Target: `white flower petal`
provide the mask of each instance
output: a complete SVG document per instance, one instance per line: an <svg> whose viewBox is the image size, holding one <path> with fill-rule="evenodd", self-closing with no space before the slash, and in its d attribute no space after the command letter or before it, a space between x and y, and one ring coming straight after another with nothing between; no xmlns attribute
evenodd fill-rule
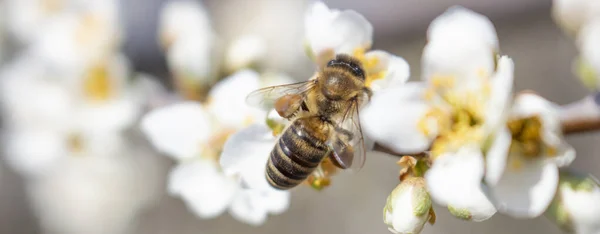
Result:
<svg viewBox="0 0 600 234"><path fill-rule="evenodd" d="M472 221L482 221L488 219L497 211L484 192L481 183L484 172L484 162L479 147L473 146L464 146L455 153L450 153L441 155L434 161L432 166L427 172L425 176L430 195L435 202L444 206L451 206L456 209L465 210L469 211Z"/></svg>
<svg viewBox="0 0 600 234"><path fill-rule="evenodd" d="M510 165L514 163L509 159L509 166L498 183L490 188L490 194L494 203L499 211L519 218L530 218L539 216L544 212L551 202L555 194L558 183L558 170L555 164L549 163L545 163L541 160L526 162L522 162L520 168L515 168Z"/></svg>
<svg viewBox="0 0 600 234"><path fill-rule="evenodd" d="M309 9L305 17L305 36L314 55L318 55L322 52L328 49L332 49L337 53L346 53L351 54L356 48L367 48L371 46L372 42L373 29L371 24L361 15L351 10L345 10L340 12L339 10L331 10L323 3L317 0Z"/></svg>
<svg viewBox="0 0 600 234"><path fill-rule="evenodd" d="M130 95L113 100L111 100L101 103L89 103L77 110L77 112L73 115L75 120L80 121L77 123L83 131L94 132L120 132L133 125L141 112L141 108L136 101L134 96Z"/></svg>
<svg viewBox="0 0 600 234"><path fill-rule="evenodd" d="M552 157L551 156L551 160L558 168L569 166L574 160L576 156L576 152L574 148L566 143L565 141L564 144L559 147L557 154Z"/></svg>
<svg viewBox="0 0 600 234"><path fill-rule="evenodd" d="M183 159L197 156L201 151L202 144L209 138L212 131L208 115L200 104L192 102L186 102L175 104L154 110L146 115L141 122L141 128L152 144L160 151L176 159Z"/></svg>
<svg viewBox="0 0 600 234"><path fill-rule="evenodd" d="M495 185L501 178L505 170L508 158L510 147L512 140L512 136L510 132L507 128L503 128L496 133L490 147L486 153L485 158L486 163L485 180L488 185Z"/></svg>
<svg viewBox="0 0 600 234"><path fill-rule="evenodd" d="M459 36L463 38L469 38L473 40L481 41L485 42L490 50L498 50L499 45L494 26L490 20L485 16L463 7L459 6L452 6L444 13L433 20L428 29L427 36L429 41L438 40L445 40L451 37Z"/></svg>
<svg viewBox="0 0 600 234"><path fill-rule="evenodd" d="M102 10L96 11L94 7L77 12L65 12L50 22L43 30L37 40L33 43L28 51L31 52L52 66L53 68L63 72L71 72L83 69L87 66L102 59L106 56L107 51L111 51L114 46L120 41L120 30L116 22L115 15L111 16L105 15Z"/></svg>
<svg viewBox="0 0 600 234"><path fill-rule="evenodd" d="M199 160L193 162L181 164L174 168L170 175L168 189L170 194L176 196L180 196L194 213L201 218L213 218L223 213L230 205L238 191L237 181L233 178L226 176L218 169L218 165L214 162L209 160Z"/></svg>
<svg viewBox="0 0 600 234"><path fill-rule="evenodd" d="M485 127L487 131L494 131L499 127L503 126L509 113L509 110L512 98L512 91L514 83L514 64L512 60L506 56L502 56L499 60L496 72L492 78L491 83L490 98L486 106L486 116Z"/></svg>
<svg viewBox="0 0 600 234"><path fill-rule="evenodd" d="M425 116L430 109L428 105L419 100L423 88L422 84L416 83L410 83L403 86L389 88L374 94L369 104L361 110L361 122L364 133L372 139L381 144L397 152L409 153L414 152L421 152L429 147L430 143L437 136L437 125L435 121L426 121ZM419 129L419 123L425 120L431 131L428 136Z"/></svg>
<svg viewBox="0 0 600 234"><path fill-rule="evenodd" d="M160 13L159 26L159 33L164 47L168 47L174 42L182 38L188 37L192 34L201 35L207 35L213 33L208 15L201 3L197 1L188 1L168 1L163 5Z"/></svg>
<svg viewBox="0 0 600 234"><path fill-rule="evenodd" d="M263 224L266 221L268 213L277 214L287 210L289 203L289 192L279 191L263 191L251 189L252 190L244 190L238 194L236 198L231 205L230 212L233 217L238 220L255 226Z"/></svg>
<svg viewBox="0 0 600 234"><path fill-rule="evenodd" d="M184 37L174 42L168 51L166 56L169 67L174 74L178 82L185 82L190 83L193 85L203 85L210 84L213 80L215 78L213 74L217 65L213 56L214 52L214 45L212 35L201 34L199 35L194 34L189 36Z"/></svg>
<svg viewBox="0 0 600 234"><path fill-rule="evenodd" d="M477 90L481 89L483 83L493 74L495 67L495 58L494 51L488 48L486 44L480 41L468 40L460 38L456 39L450 38L446 40L438 40L430 41L424 48L421 62L422 64L422 79L430 82L434 82L436 78L454 79L454 84L461 84L446 88L451 88L455 90Z"/></svg>
<svg viewBox="0 0 600 234"><path fill-rule="evenodd" d="M4 147L3 147L6 163L16 171L25 176L33 176L46 174L57 166L61 158L68 156L69 152L65 144L65 139L61 132L52 131L38 130L23 130L12 132L5 132L3 138Z"/></svg>
<svg viewBox="0 0 600 234"><path fill-rule="evenodd" d="M376 73L379 72L385 72L385 76L381 79L376 80L372 82L370 86L371 90L375 92L384 88L391 87L404 84L409 79L410 75L410 68L407 62L402 58L388 53L384 51L379 50L375 50L369 52L365 54L367 60L374 60L378 61L374 68L370 68L368 72Z"/></svg>
<svg viewBox="0 0 600 234"><path fill-rule="evenodd" d="M221 81L212 88L209 94L209 103L207 108L217 121L226 127L237 129L244 127L256 121L260 121L264 119L266 115L265 111L249 106L246 102L246 96L251 92L259 88L260 81L258 73L250 70L242 70Z"/></svg>
<svg viewBox="0 0 600 234"><path fill-rule="evenodd" d="M266 166L268 159L277 139L272 135L272 131L264 124L254 124L230 136L224 145L220 160L220 164L226 174L231 175L239 175L244 185L250 188L265 190L272 189L265 177Z"/></svg>
<svg viewBox="0 0 600 234"><path fill-rule="evenodd" d="M72 109L74 105L72 94L65 86L58 82L46 80L48 73L39 61L31 56L23 55L14 61L6 65L0 76L0 101L4 113L3 117L7 126L23 126L27 127L36 126L63 126L67 124L71 118Z"/></svg>
<svg viewBox="0 0 600 234"><path fill-rule="evenodd" d="M228 48L225 58L225 64L229 71L235 71L249 66L260 61L265 58L267 51L267 47L266 43L264 39L256 35L245 35L239 37L234 40Z"/></svg>

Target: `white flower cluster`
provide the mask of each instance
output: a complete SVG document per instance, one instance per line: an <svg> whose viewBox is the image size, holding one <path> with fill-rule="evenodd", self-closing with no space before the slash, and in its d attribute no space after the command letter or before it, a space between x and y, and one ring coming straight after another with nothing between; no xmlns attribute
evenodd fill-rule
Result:
<svg viewBox="0 0 600 234"><path fill-rule="evenodd" d="M155 197L153 183L141 169L139 162L149 160L139 158L140 152L127 141L124 132L133 126L144 107L145 89L137 85L138 77L134 77L127 59L119 50L121 31L118 27L118 1L36 1L9 0L4 2L8 9L6 27L16 43L22 47L0 70L0 105L3 117L2 152L6 163L25 178L33 207L45 231L60 233L121 233L131 228L131 222L139 210L149 205Z"/></svg>
<svg viewBox="0 0 600 234"><path fill-rule="evenodd" d="M555 21L560 26L570 35L576 39L577 46L580 52L579 58L575 61L574 68L579 77L586 86L597 91L600 87L600 47L597 42L600 40L600 3L593 0L554 0L552 10Z"/></svg>
<svg viewBox="0 0 600 234"><path fill-rule="evenodd" d="M427 220L433 223L435 218L431 202L447 207L452 214L461 219L483 222L498 212L520 218L538 217L548 209L559 187L559 168L569 165L575 157L575 151L564 141L560 124L558 106L532 93L513 95L514 65L510 57L497 55L500 50L497 36L492 22L484 16L461 7L452 7L432 22L427 33L427 44L423 52L421 81L407 82L409 74L408 64L402 59L383 51L369 51L372 44L372 26L364 17L354 11L330 9L320 1L310 7L305 19L306 49L317 64L321 65L334 55L342 53L353 55L364 63L368 85L374 92L371 101L361 110L363 131L368 137L392 151L410 154L425 153L425 157L412 158L416 163L404 164L402 181L390 196L384 212L384 221L393 233L419 233ZM227 141L220 158L222 168L226 172L238 173L246 183L267 185L264 176L265 163L277 139L269 135L273 127L259 122L236 133Z"/></svg>
<svg viewBox="0 0 600 234"><path fill-rule="evenodd" d="M216 34L212 31L209 18L202 5L196 1L170 1L164 5L160 16L161 20L159 32L161 43L167 54L168 64L178 91L183 100L155 109L143 117L141 125L142 130L156 149L178 162L177 166L170 172L168 183L168 191L171 195L181 197L192 212L202 219L214 218L227 211L237 220L253 225L260 225L265 222L269 214L280 214L289 207L289 193L276 190L266 186L258 188L241 180L239 173L225 170L219 165L225 141L234 133L251 124L265 121L267 112L246 105L246 94L262 87L293 82L287 75L267 72L261 73L246 68L252 67L264 57L265 45L261 37L247 35L234 40L226 50L222 51L217 49L219 45ZM224 69L220 70L221 51L225 54ZM222 75L233 73L219 81Z"/></svg>

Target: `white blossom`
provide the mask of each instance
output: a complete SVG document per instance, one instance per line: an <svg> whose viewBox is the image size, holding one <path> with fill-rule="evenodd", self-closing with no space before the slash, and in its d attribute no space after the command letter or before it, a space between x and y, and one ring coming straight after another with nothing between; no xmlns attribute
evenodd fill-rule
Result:
<svg viewBox="0 0 600 234"><path fill-rule="evenodd" d="M494 133L503 126L512 94L513 66L512 60L507 57L502 57L496 62L495 54L498 44L494 28L488 19L478 14L460 7L453 7L432 22L428 32L428 43L424 50L422 59L423 81L383 90L374 94L370 104L363 110L362 125L366 134L381 144L397 152L412 153L429 152L434 163L425 176L432 199L441 205L448 207L452 213L461 218L477 221L482 221L492 216L496 211L481 183L485 170L485 144Z"/></svg>
<svg viewBox="0 0 600 234"><path fill-rule="evenodd" d="M563 140L558 113L558 106L534 94L520 94L515 100L509 118L508 127L510 131L505 131L498 133L506 135L495 137L504 141L513 141L499 144L505 148L500 151L509 153L488 155L488 170L493 172L485 179L490 188L490 195L499 211L517 217L537 217L544 212L554 197L558 183L558 167L568 166L575 158L575 151Z"/></svg>
<svg viewBox="0 0 600 234"><path fill-rule="evenodd" d="M257 35L243 35L233 41L229 46L226 52L225 57L225 64L228 71L234 71L254 65L259 61L265 60L267 53L267 46L266 41Z"/></svg>
<svg viewBox="0 0 600 234"><path fill-rule="evenodd" d="M53 76L52 70L43 62L25 55L12 62L2 74L2 107L6 122L6 130L3 134L5 155L8 165L27 176L35 176L44 174L52 170L61 159L71 154L86 154L95 147L102 147L103 139L121 140L119 134L133 124L141 109L135 93L127 82L127 63L122 57L118 56L94 69L89 70L83 77L64 80Z"/></svg>
<svg viewBox="0 0 600 234"><path fill-rule="evenodd" d="M352 54L356 50L364 50L370 48L372 44L373 28L371 24L360 14L351 10L345 10L341 11L336 9L329 9L323 2L316 1L309 8L305 17L305 36L307 41L307 45L313 56L319 56L324 52L328 50L333 50L335 54L342 53Z"/></svg>
<svg viewBox="0 0 600 234"><path fill-rule="evenodd" d="M51 233L77 234L82 233L98 234L102 233L121 234L130 233L135 227L136 216L146 207L157 201L159 194L155 188L155 179L146 166L148 160L153 160L146 157L135 157L136 152L120 141L108 142L102 140L96 149L87 152L83 155L66 155L53 172L27 183L27 191L32 203L32 208L35 212L44 231Z"/></svg>
<svg viewBox="0 0 600 234"><path fill-rule="evenodd" d="M161 9L159 23L159 36L163 49L167 49L177 41L184 38L193 38L199 35L207 34L212 34L212 28L211 23L206 11L199 1L189 0L183 0L179 1L166 1ZM210 38L209 36L205 35L205 37Z"/></svg>

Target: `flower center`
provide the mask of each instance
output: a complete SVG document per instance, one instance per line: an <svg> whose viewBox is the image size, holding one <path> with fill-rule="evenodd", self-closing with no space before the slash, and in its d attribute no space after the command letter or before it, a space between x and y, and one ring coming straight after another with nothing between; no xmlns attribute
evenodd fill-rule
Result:
<svg viewBox="0 0 600 234"><path fill-rule="evenodd" d="M85 96L90 100L95 101L105 101L109 99L113 93L112 87L111 80L109 76L109 72L107 66L104 62L103 64L95 65L89 69L83 82L83 88Z"/></svg>
<svg viewBox="0 0 600 234"><path fill-rule="evenodd" d="M373 81L385 78L386 70L378 68L381 62L377 57L373 56L370 58L366 58L366 49L362 47L358 47L353 52L353 56L359 60L363 65L365 69L366 75L365 85L369 88Z"/></svg>
<svg viewBox="0 0 600 234"><path fill-rule="evenodd" d="M81 135L76 133L71 133L73 134L69 134L67 138L67 146L72 153L79 153L83 152L84 148L84 143L83 139Z"/></svg>
<svg viewBox="0 0 600 234"><path fill-rule="evenodd" d="M234 129L224 129L214 134L213 134L211 138L206 142L202 146L203 150L201 153L201 157L207 159L218 161L224 145L226 141L235 131Z"/></svg>
<svg viewBox="0 0 600 234"><path fill-rule="evenodd" d="M549 146L545 143L542 137L542 128L543 128L541 120L539 116L535 116L531 117L518 119L508 121L507 125L512 135L511 152L516 152L525 157L530 159L542 157L542 155L551 156L555 156L557 150L555 147Z"/></svg>
<svg viewBox="0 0 600 234"><path fill-rule="evenodd" d="M187 100L199 101L209 103L211 102L210 97L207 97L208 87L202 84L197 81L192 77L188 75L183 72L175 72L175 85L180 94Z"/></svg>
<svg viewBox="0 0 600 234"><path fill-rule="evenodd" d="M431 155L435 158L446 152L452 152L469 143L481 143L484 139L483 132L481 127L484 121L484 102L488 98L485 84L482 89L476 90L458 90L454 89L455 83L455 78L450 76L434 76L431 80L429 89L424 92L424 99L429 102L433 107L418 124L419 129L427 136L434 134L431 128L432 122L436 123L437 137L432 144L431 149Z"/></svg>

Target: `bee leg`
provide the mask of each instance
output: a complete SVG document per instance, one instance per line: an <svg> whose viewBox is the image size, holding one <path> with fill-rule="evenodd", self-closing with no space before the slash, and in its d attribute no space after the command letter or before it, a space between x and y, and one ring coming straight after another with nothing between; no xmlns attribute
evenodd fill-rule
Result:
<svg viewBox="0 0 600 234"><path fill-rule="evenodd" d="M333 149L328 152L328 156L332 162L335 166L342 169L346 169L352 166L352 164L354 156L354 151L352 146L339 141L339 142L335 144L343 144L343 146L341 146L341 151L337 152L336 153Z"/></svg>
<svg viewBox="0 0 600 234"><path fill-rule="evenodd" d="M275 109L281 117L288 119L294 116L295 113L299 110L302 105L303 101L302 99L303 99L302 95L298 94L288 94L283 96L276 100L275 105L274 104Z"/></svg>
<svg viewBox="0 0 600 234"><path fill-rule="evenodd" d="M370 88L366 87L363 89L363 91L366 95L367 93L368 101L370 101L373 94L373 93Z"/></svg>

